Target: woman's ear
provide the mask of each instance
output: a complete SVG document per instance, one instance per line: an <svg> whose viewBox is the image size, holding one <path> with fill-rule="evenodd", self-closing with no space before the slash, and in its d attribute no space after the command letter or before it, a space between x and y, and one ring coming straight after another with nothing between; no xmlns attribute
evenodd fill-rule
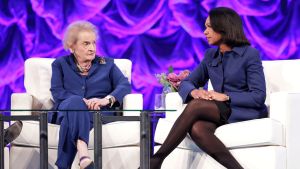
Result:
<svg viewBox="0 0 300 169"><path fill-rule="evenodd" d="M71 51L69 52L74 53L74 50L71 48L68 49Z"/></svg>

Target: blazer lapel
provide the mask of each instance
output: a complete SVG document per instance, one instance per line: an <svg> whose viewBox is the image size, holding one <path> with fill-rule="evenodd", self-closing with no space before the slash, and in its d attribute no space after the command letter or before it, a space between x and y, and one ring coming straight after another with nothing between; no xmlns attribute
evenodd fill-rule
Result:
<svg viewBox="0 0 300 169"><path fill-rule="evenodd" d="M216 57L214 57L210 64L210 79L213 85L214 90L218 92L222 92L223 90L224 74L223 70L222 61L221 55L218 55L218 52L216 52Z"/></svg>
<svg viewBox="0 0 300 169"><path fill-rule="evenodd" d="M100 63L100 59L97 55L93 61L92 60L92 65L89 71L89 75L87 76L90 76L96 71L99 66L99 64L101 64L103 63Z"/></svg>
<svg viewBox="0 0 300 169"><path fill-rule="evenodd" d="M68 57L71 68L76 72L78 72L79 71L77 67L75 62L75 58L73 54L70 54Z"/></svg>

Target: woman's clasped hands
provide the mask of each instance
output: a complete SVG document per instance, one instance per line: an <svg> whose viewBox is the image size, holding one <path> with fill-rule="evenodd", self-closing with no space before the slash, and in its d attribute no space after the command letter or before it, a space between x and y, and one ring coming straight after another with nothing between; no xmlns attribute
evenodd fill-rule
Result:
<svg viewBox="0 0 300 169"><path fill-rule="evenodd" d="M195 99L202 99L209 100L224 101L228 101L229 99L228 95L214 91L215 90L208 91L201 89L194 89L193 91L192 89L191 96Z"/></svg>
<svg viewBox="0 0 300 169"><path fill-rule="evenodd" d="M100 99L98 98L93 98L89 99L83 98L83 100L87 106L89 110L100 110L100 108L109 104L109 100L105 98Z"/></svg>

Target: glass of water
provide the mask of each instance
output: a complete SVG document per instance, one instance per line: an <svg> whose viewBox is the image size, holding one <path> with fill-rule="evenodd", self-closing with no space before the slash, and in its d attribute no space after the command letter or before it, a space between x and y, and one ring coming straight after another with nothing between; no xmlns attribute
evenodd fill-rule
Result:
<svg viewBox="0 0 300 169"><path fill-rule="evenodd" d="M154 106L155 110L164 110L165 108L165 96L167 95L163 94L155 94L155 105Z"/></svg>

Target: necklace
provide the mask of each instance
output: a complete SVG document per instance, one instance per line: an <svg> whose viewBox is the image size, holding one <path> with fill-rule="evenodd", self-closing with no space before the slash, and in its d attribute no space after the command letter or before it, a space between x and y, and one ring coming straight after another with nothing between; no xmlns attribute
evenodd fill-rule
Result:
<svg viewBox="0 0 300 169"><path fill-rule="evenodd" d="M91 63L87 64L89 65L83 66L79 66L81 65L77 62L76 64L78 68L81 73L87 73L91 67Z"/></svg>
<svg viewBox="0 0 300 169"><path fill-rule="evenodd" d="M76 65L80 72L80 73L84 73L84 74L88 73L89 69L91 68L91 62L85 65L86 66L81 66L79 63L75 53L75 50L74 53L73 53Z"/></svg>

